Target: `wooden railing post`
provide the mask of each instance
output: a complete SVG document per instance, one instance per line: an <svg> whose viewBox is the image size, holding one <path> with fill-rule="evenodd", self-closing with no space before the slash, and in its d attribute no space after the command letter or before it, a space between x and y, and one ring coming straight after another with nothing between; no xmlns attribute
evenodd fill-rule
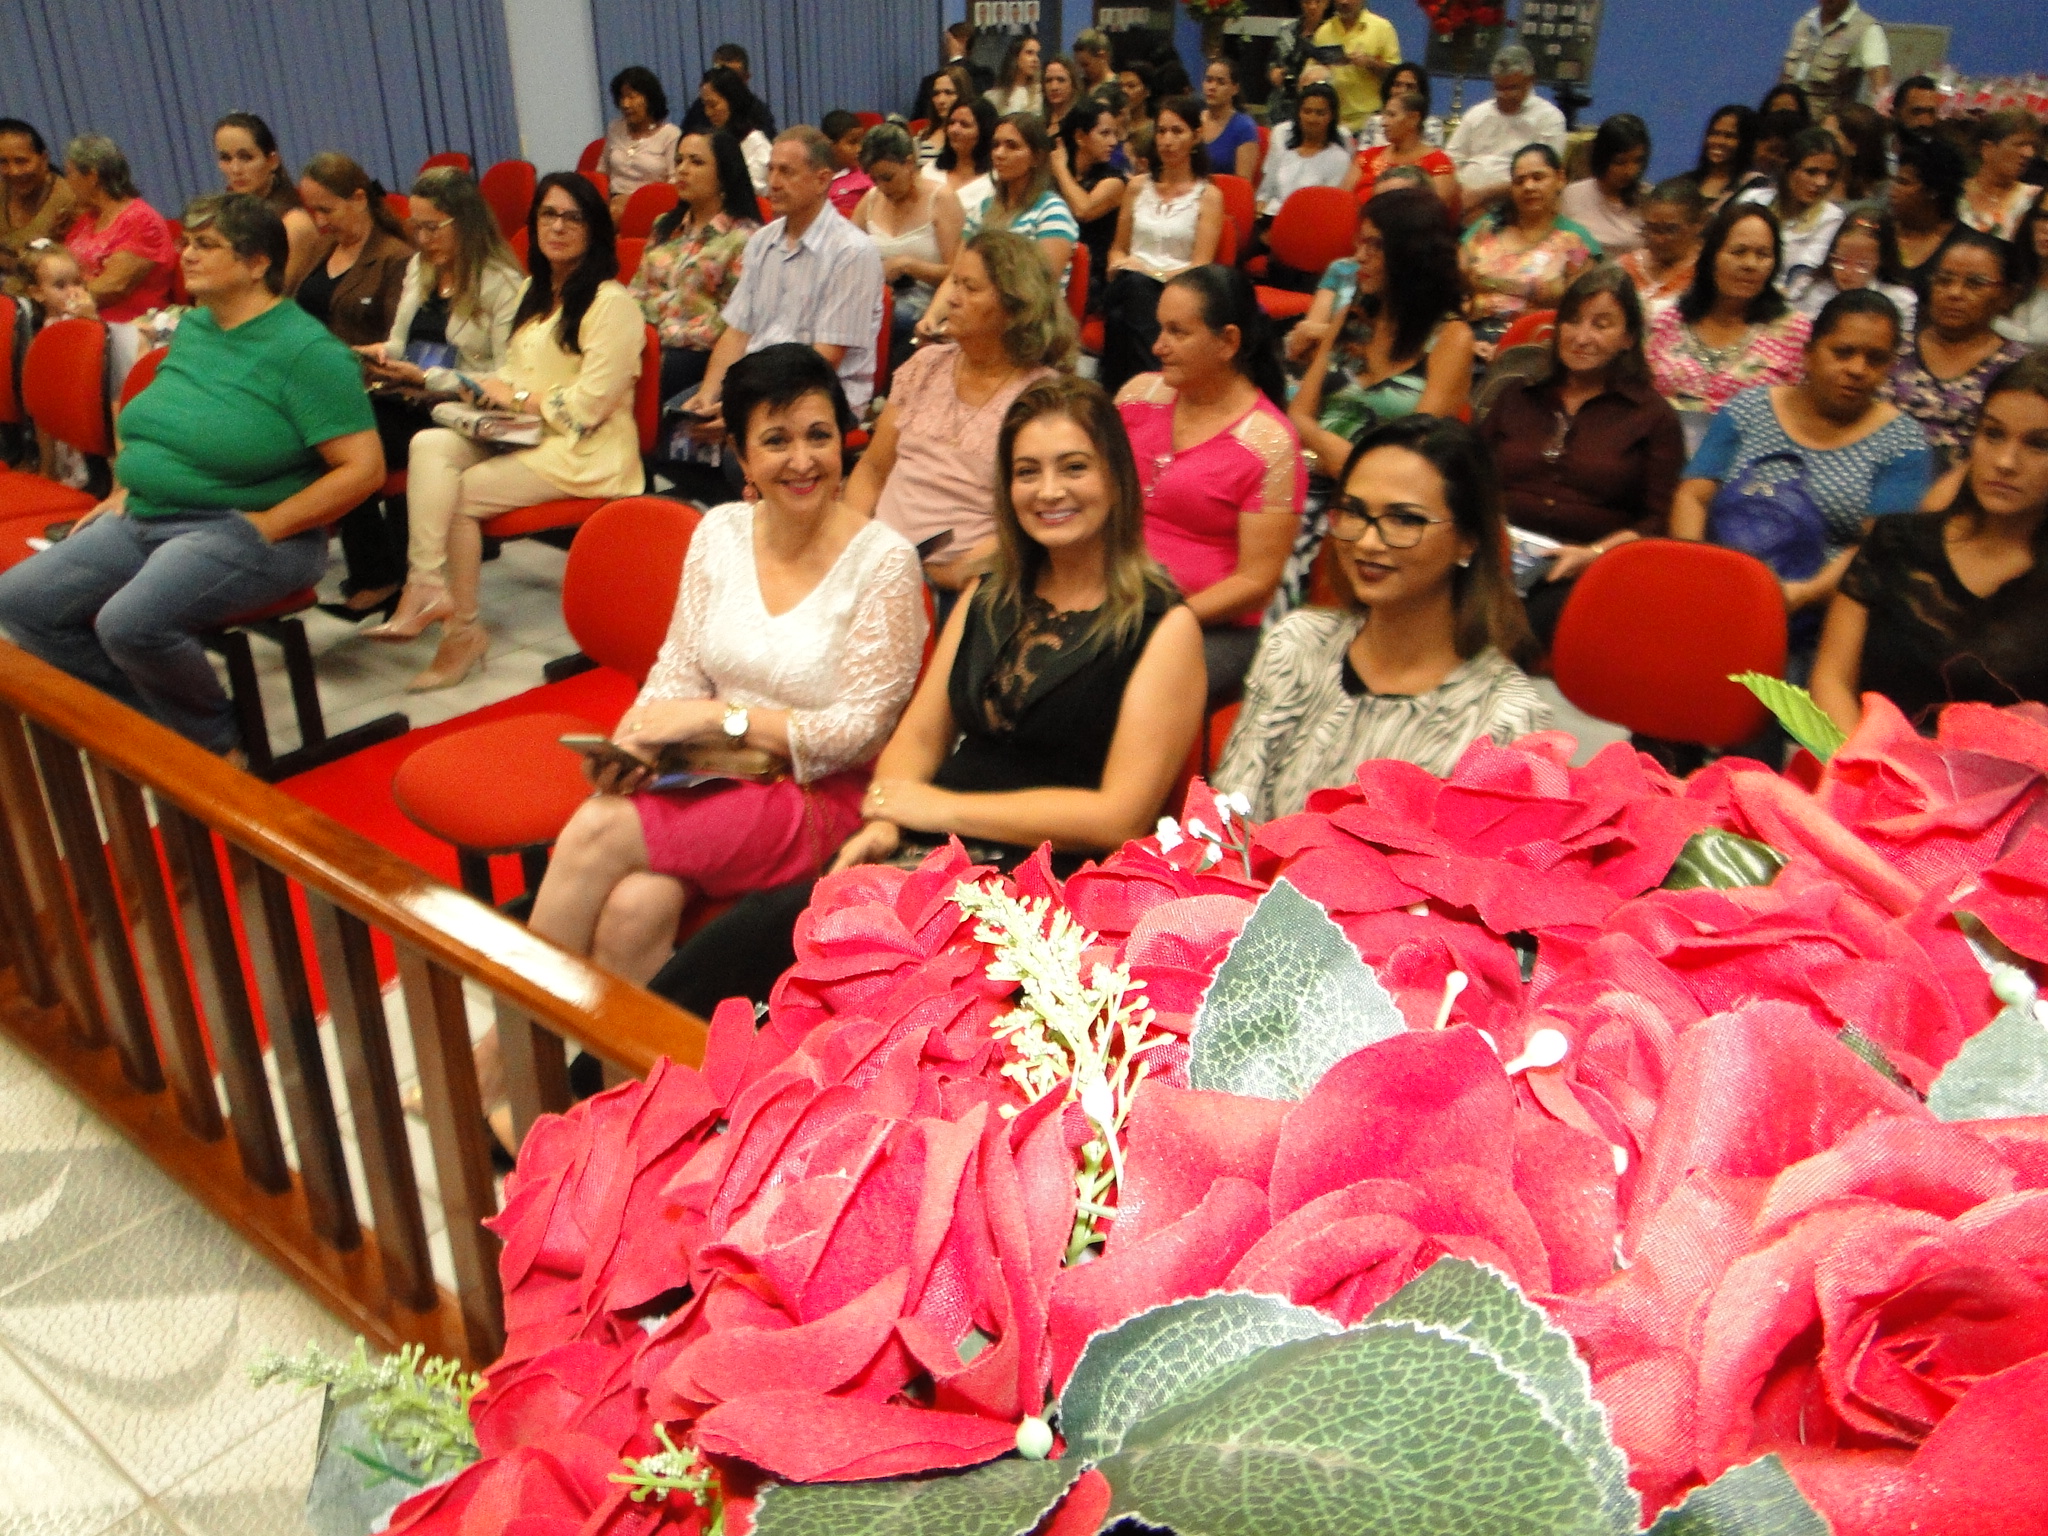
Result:
<svg viewBox="0 0 2048 1536"><path fill-rule="evenodd" d="M72 1032L81 1044L93 1049L108 1043L105 1022L93 981L85 938L64 877L43 794L30 754L23 718L14 709L0 706L0 832L18 852L29 908L25 942L47 966L56 997L68 1010Z"/></svg>
<svg viewBox="0 0 2048 1536"><path fill-rule="evenodd" d="M514 1126L515 1143L522 1146L535 1121L544 1114L565 1112L572 1102L563 1041L501 996L495 1000L496 1027Z"/></svg>

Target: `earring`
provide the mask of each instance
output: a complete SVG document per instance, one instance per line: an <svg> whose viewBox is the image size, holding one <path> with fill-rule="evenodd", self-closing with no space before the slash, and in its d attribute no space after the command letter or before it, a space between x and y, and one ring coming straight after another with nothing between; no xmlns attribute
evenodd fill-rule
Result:
<svg viewBox="0 0 2048 1536"><path fill-rule="evenodd" d="M1458 568L1461 569L1469 568L1471 561L1470 557L1465 557L1456 562Z"/></svg>

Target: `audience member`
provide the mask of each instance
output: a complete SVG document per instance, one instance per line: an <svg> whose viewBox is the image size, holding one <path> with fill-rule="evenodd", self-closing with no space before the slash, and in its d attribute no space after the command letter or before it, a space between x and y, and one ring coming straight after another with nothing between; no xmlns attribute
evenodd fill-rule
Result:
<svg viewBox="0 0 2048 1536"><path fill-rule="evenodd" d="M73 200L74 218L62 239L81 267L102 321L127 323L169 301L172 283L171 264L179 258L168 224L138 193L127 159L115 142L104 135L87 133L74 137L66 147L64 176ZM281 286L285 275L282 262L275 276Z"/></svg>
<svg viewBox="0 0 2048 1536"><path fill-rule="evenodd" d="M1930 485L1934 461L1911 419L1880 398L1880 387L1899 345L1898 316L1883 295L1865 291L1840 295L1821 311L1806 342L1804 376L1796 383L1758 386L1737 394L1714 418L1674 499L1670 531L1682 539L1715 539L1719 500L1769 494L1779 506L1798 507L1820 525L1810 530L1817 565L1782 556L1773 559L1793 621L1794 671L1804 673L1822 613L1870 519L1914 510Z"/></svg>
<svg viewBox="0 0 2048 1536"><path fill-rule="evenodd" d="M16 273L21 289L19 296L0 293L0 305L13 310L13 356L0 360L0 367L17 370L34 335L52 321L72 318L97 319L97 309L76 259L67 248L48 238L38 238L28 245ZM48 479L84 491L91 485L92 471L81 453L47 433L37 432L34 422L25 416L17 423L0 422L0 464L24 465Z"/></svg>
<svg viewBox="0 0 2048 1536"><path fill-rule="evenodd" d="M968 75L973 95L978 96L994 84L993 72L971 58L976 28L965 20L948 25L941 37L942 69L959 68Z"/></svg>
<svg viewBox="0 0 2048 1536"><path fill-rule="evenodd" d="M1682 176L1663 181L1649 191L1642 204L1642 247L1619 256L1618 263L1635 284L1648 321L1653 319L1676 300L1691 283L1700 246L1702 228L1706 218L1706 202L1692 177Z"/></svg>
<svg viewBox="0 0 2048 1536"><path fill-rule="evenodd" d="M2021 270L2016 251L2009 243L1967 228L1956 232L1936 259L1921 323L1911 342L1894 363L1883 396L1918 421L1943 470L1967 457L1969 437L1993 375L2027 355L2026 348L1994 331L1992 321L2006 311L2021 292Z"/></svg>
<svg viewBox="0 0 2048 1536"><path fill-rule="evenodd" d="M1163 41L1155 47L1152 58L1155 98L1161 101L1174 96L1193 96L1197 95L1192 81L1176 48L1169 43Z"/></svg>
<svg viewBox="0 0 2048 1536"><path fill-rule="evenodd" d="M1924 302L1936 260L1960 227L1957 214L1966 178L1964 163L1959 153L1941 137L1931 136L1903 143L1887 196L1898 242L1901 279L1913 286Z"/></svg>
<svg viewBox="0 0 2048 1536"><path fill-rule="evenodd" d="M1559 158L1565 149L1566 125L1561 110L1533 93L1534 61L1528 50L1518 44L1501 48L1490 65L1494 96L1468 109L1447 145L1461 183L1464 207L1469 213L1506 201L1511 191L1513 165L1525 147L1541 144Z"/></svg>
<svg viewBox="0 0 2048 1536"><path fill-rule="evenodd" d="M1775 190L1761 188L1737 198L1739 202L1768 204L1780 221L1781 263L1775 280L1794 301L1822 273L1828 251L1845 216L1842 207L1827 197L1841 170L1841 153L1836 139L1824 129L1809 128L1795 138L1789 160Z"/></svg>
<svg viewBox="0 0 2048 1536"><path fill-rule="evenodd" d="M17 118L0 118L0 282L11 286L17 278L22 257L31 242L42 239L61 240L75 216L75 202L68 183L52 168L45 139L34 126Z"/></svg>
<svg viewBox="0 0 2048 1536"><path fill-rule="evenodd" d="M921 348L896 375L872 441L848 478L844 500L850 508L876 517L921 549L938 540L923 559L926 578L941 593L955 593L987 570L996 547L994 463L999 429L1011 402L1035 381L1071 364L1076 338L1060 295L1031 241L1010 231L991 228L970 240L954 265L946 339L953 344Z"/></svg>
<svg viewBox="0 0 2048 1536"><path fill-rule="evenodd" d="M1211 264L1191 269L1169 281L1158 302L1160 371L1133 378L1116 398L1145 491L1145 544L1176 582L1203 628L1210 708L1237 697L1257 643L1261 617L1278 586L1301 521L1305 487L1299 435L1286 417L1286 391L1271 323L1259 307L1248 279L1238 269Z"/></svg>
<svg viewBox="0 0 2048 1536"><path fill-rule="evenodd" d="M1787 110L1762 114L1758 117L1752 167L1757 174L1775 186L1789 165L1794 141L1810 129L1811 124L1802 114Z"/></svg>
<svg viewBox="0 0 2048 1536"><path fill-rule="evenodd" d="M1821 125L1833 134L1842 150L1843 169L1832 196L1846 205L1867 201L1882 201L1890 173L1886 152L1885 120L1873 108L1862 103L1850 103L1828 113Z"/></svg>
<svg viewBox="0 0 2048 1536"><path fill-rule="evenodd" d="M1084 96L1099 101L1107 101L1108 93L1117 89L1110 44L1106 34L1090 26L1077 34L1073 43L1073 59L1078 72L1077 86Z"/></svg>
<svg viewBox="0 0 2048 1536"><path fill-rule="evenodd" d="M1299 0L1298 15L1282 19L1272 39L1268 68L1267 122L1274 123L1293 117L1301 90L1312 83L1329 83L1329 70L1316 57L1315 34L1328 16L1331 0Z"/></svg>
<svg viewBox="0 0 2048 1536"><path fill-rule="evenodd" d="M1056 55L1044 62L1041 69L1042 119L1050 136L1057 137L1068 113L1072 111L1080 98L1074 63L1064 55Z"/></svg>
<svg viewBox="0 0 2048 1536"><path fill-rule="evenodd" d="M723 313L726 327L716 343L702 386L685 408L704 420L721 415L724 374L739 358L774 344L793 341L812 346L835 367L851 409L864 412L872 395L883 280L881 259L873 243L832 209L824 196L833 170L829 144L816 129L798 125L778 136L771 165L768 200L778 217L750 237L743 255L741 277Z"/></svg>
<svg viewBox="0 0 2048 1536"><path fill-rule="evenodd" d="M859 160L867 129L856 113L841 109L825 113L820 129L831 145L836 170L828 189L828 200L843 217L850 218L873 184Z"/></svg>
<svg viewBox="0 0 2048 1536"><path fill-rule="evenodd" d="M1339 96L1342 124L1354 133L1363 127L1367 118L1381 107L1381 80L1401 58L1400 42L1390 21L1365 9L1364 0L1334 0L1334 13L1312 34L1316 49L1341 49L1342 61L1328 64L1329 78Z"/></svg>
<svg viewBox="0 0 2048 1536"><path fill-rule="evenodd" d="M490 645L478 598L483 520L525 506L567 497L609 498L639 493L644 484L632 399L642 360L644 325L639 306L617 280L618 262L609 207L590 181L577 173L555 172L541 178L527 224L530 279L518 306L502 370L478 382L482 405L532 422L541 432L538 445L506 451L443 426L422 432L412 439L409 467L409 571L395 618L367 632L376 640L411 640L439 621L443 635L431 665L408 684L412 692L450 687L482 663Z"/></svg>
<svg viewBox="0 0 2048 1536"><path fill-rule="evenodd" d="M1432 87L1428 71L1420 62L1406 61L1395 66L1382 81L1383 102L1405 93L1419 96L1423 102L1422 141L1433 148L1445 148L1446 136L1443 120L1431 111ZM1370 147L1387 141L1382 115L1377 113L1368 118L1364 128L1355 137L1359 148Z"/></svg>
<svg viewBox="0 0 2048 1536"><path fill-rule="evenodd" d="M387 467L408 464L412 437L431 428L434 399L459 397L462 377L483 378L502 368L526 278L474 180L458 167L442 166L427 169L412 185L408 229L417 251L407 265L387 339L357 346L371 381L372 401ZM337 529L347 567L341 602L327 610L353 620L393 610L406 573L409 521L405 492L373 498L344 517Z"/></svg>
<svg viewBox="0 0 2048 1536"><path fill-rule="evenodd" d="M678 192L678 204L655 222L639 266L627 286L647 323L655 328L661 347L660 399L666 402L702 383L712 350L726 325L722 312L738 283L745 246L759 227L756 197L744 159L732 135L716 131L686 133L679 138L671 180Z"/></svg>
<svg viewBox="0 0 2048 1536"><path fill-rule="evenodd" d="M765 113L742 78L728 67L715 66L704 74L700 87L699 101L705 129L725 131L737 139L757 194L767 195L772 136L758 121Z"/></svg>
<svg viewBox="0 0 2048 1536"><path fill-rule="evenodd" d="M744 102L722 90L717 93L728 106L739 109L739 122L714 123L710 115L711 104L701 90L686 110L681 127L683 132L700 132L722 127L744 142L745 136L757 131L771 143L778 131L775 116L767 103L752 92L750 60L745 49L736 43L723 43L713 50L710 67L726 69L747 92Z"/></svg>
<svg viewBox="0 0 2048 1536"><path fill-rule="evenodd" d="M309 161L300 179L299 195L319 237L295 294L298 304L351 348L384 341L391 331L408 269L416 253L400 222L387 204L383 187L350 157L335 151L324 151Z"/></svg>
<svg viewBox="0 0 2048 1536"><path fill-rule="evenodd" d="M594 169L607 176L615 218L638 188L670 180L682 129L669 121L669 106L663 86L652 70L636 65L621 70L610 82L609 95L621 114L607 125L603 148Z"/></svg>
<svg viewBox="0 0 2048 1536"><path fill-rule="evenodd" d="M1574 581L1600 556L1625 542L1664 535L1685 456L1682 429L1674 409L1655 390L1644 351L1645 325L1640 300L1626 272L1605 263L1581 273L1560 301L1547 371L1539 380L1510 380L1484 419L1480 431L1500 470L1511 525L1558 542L1542 582L1526 595L1530 622L1546 651Z"/></svg>
<svg viewBox="0 0 2048 1536"><path fill-rule="evenodd" d="M2008 109L1989 114L1978 128L1978 165L1975 174L1967 180L1957 206L1957 216L1969 227L2010 241L2041 189L2021 180L2041 143L2041 124L2024 109Z"/></svg>
<svg viewBox="0 0 2048 1536"><path fill-rule="evenodd" d="M1511 658L1527 649L1529 637L1505 559L1506 537L1498 480L1492 461L1472 427L1433 416L1414 416L1377 427L1362 439L1341 472L1342 493L1330 508L1330 536L1341 552L1334 562L1348 591L1347 607L1302 609L1280 620L1261 647L1246 684L1244 704L1213 779L1217 790L1247 795L1255 822L1302 811L1315 790L1349 784L1363 761L1395 757L1445 775L1471 743L1487 736L1502 744L1549 725L1548 705Z"/></svg>
<svg viewBox="0 0 2048 1536"><path fill-rule="evenodd" d="M929 169L948 143L948 126L955 106L975 95L965 71L955 66L950 66L928 78L911 121L926 124L916 140L920 169Z"/></svg>
<svg viewBox="0 0 2048 1536"><path fill-rule="evenodd" d="M909 348L913 331L960 251L963 217L958 201L935 180L919 174L910 137L904 129L885 123L867 131L860 157L873 185L853 213L852 223L869 237L882 263L882 277L893 291L892 360Z"/></svg>
<svg viewBox="0 0 2048 1536"><path fill-rule="evenodd" d="M1811 326L1807 318L1791 308L1772 280L1780 259L1780 234L1775 215L1759 204L1730 203L1707 226L1691 285L1675 304L1653 320L1646 349L1658 391L1672 403L1688 426L1690 448L1706 430L1706 417L1718 411L1739 392L1752 386L1790 384L1800 377Z"/></svg>
<svg viewBox="0 0 2048 1536"><path fill-rule="evenodd" d="M1706 214L1710 217L1729 201L1740 194L1769 181L1753 168L1758 115L1746 106L1731 104L1718 108L1710 118L1696 166L1691 174L1706 202Z"/></svg>
<svg viewBox="0 0 2048 1536"><path fill-rule="evenodd" d="M300 280L312 266L319 235L282 160L274 133L264 119L254 113L234 112L223 116L214 126L213 145L227 192L255 195L273 204L284 222L291 250L284 281L287 296L294 293Z"/></svg>
<svg viewBox="0 0 2048 1536"><path fill-rule="evenodd" d="M1889 42L1882 26L1853 0L1820 0L1819 6L1803 14L1795 24L1781 67L1781 79L1803 85L1814 97L1835 105L1853 102L1873 94L1882 95L1891 80Z"/></svg>
<svg viewBox="0 0 2048 1536"><path fill-rule="evenodd" d="M1473 224L1461 244L1460 264L1470 291L1468 308L1481 356L1490 356L1492 347L1513 321L1535 310L1554 309L1575 276L1601 257L1600 246L1586 230L1558 212L1564 183L1559 157L1545 144L1530 144L1513 158L1511 199Z"/></svg>
<svg viewBox="0 0 2048 1536"><path fill-rule="evenodd" d="M1124 96L1123 125L1127 137L1134 137L1139 127L1149 127L1153 121L1155 76L1151 65L1135 58L1119 68L1115 82Z"/></svg>
<svg viewBox="0 0 2048 1536"><path fill-rule="evenodd" d="M731 69L751 91L752 83L750 56L744 46L733 42L722 42L713 49L710 64ZM757 94L755 99L757 111L755 126L772 139L777 131L773 114Z"/></svg>
<svg viewBox="0 0 2048 1536"><path fill-rule="evenodd" d="M182 320L154 381L123 410L115 490L61 541L0 575L0 624L20 647L219 754L237 750L236 718L199 637L225 620L313 585L326 565L326 526L378 488L385 468L357 363L345 347L281 294L289 246L282 220L271 205L252 196L212 195L186 207L183 272L197 307ZM127 167L88 141L68 155L94 195L120 199ZM94 196L80 202L93 218Z"/></svg>
<svg viewBox="0 0 2048 1536"><path fill-rule="evenodd" d="M667 638L639 695L612 738L646 768L590 767L596 790L565 826L528 920L532 931L635 982L648 982L670 956L679 917L692 900L721 900L815 875L860 823L867 762L888 738L916 681L926 630L914 551L893 532L839 503L843 438L855 422L831 368L808 347L782 343L734 364L725 401L732 442L761 498L708 511L691 540ZM755 778L726 778L684 789L662 789L656 754L674 748L750 752L772 767Z"/></svg>
<svg viewBox="0 0 2048 1536"><path fill-rule="evenodd" d="M2008 313L1992 320L1999 335L2033 349L2048 347L2048 192L2040 195L2018 226L2013 243L2021 278L2022 295Z"/></svg>
<svg viewBox="0 0 2048 1536"><path fill-rule="evenodd" d="M983 94L1000 117L1022 112L1042 114L1044 103L1040 75L1041 45L1035 36L1024 32L1011 40L995 75L995 84Z"/></svg>
<svg viewBox="0 0 2048 1536"><path fill-rule="evenodd" d="M1837 293L1869 289L1881 293L1892 302L1899 315L1902 346L1915 335L1918 297L1910 287L1898 282L1896 243L1888 215L1868 209L1855 209L1846 216L1828 250L1824 266L1793 302L1800 312L1814 317Z"/></svg>
<svg viewBox="0 0 2048 1536"><path fill-rule="evenodd" d="M1361 205L1372 198L1380 176L1395 166L1412 166L1425 173L1431 186L1448 206L1456 208L1461 198L1456 166L1447 151L1427 145L1421 134L1426 102L1420 95L1405 92L1388 96L1379 117L1383 138L1378 145L1360 149L1344 181Z"/></svg>
<svg viewBox="0 0 2048 1536"><path fill-rule="evenodd" d="M1852 732L1861 722L1864 693L1884 695L1925 733L1934 730L1940 708L1949 702L2048 703L2048 597L2043 529L2048 522L2048 357L2038 354L2002 370L1989 386L1959 492L1945 511L1879 520L1847 568L1828 616L1811 682L1814 699L1842 729Z"/></svg>
<svg viewBox="0 0 2048 1536"><path fill-rule="evenodd" d="M1338 135L1337 100L1333 87L1319 81L1300 88L1292 103L1293 116L1273 130L1258 193L1257 212L1267 220L1274 216L1292 193L1305 187L1341 187L1351 172L1352 154Z"/></svg>
<svg viewBox="0 0 2048 1536"><path fill-rule="evenodd" d="M968 239L984 228L1005 228L1033 240L1050 274L1064 287L1065 274L1079 231L1075 216L1054 183L1050 167L1051 144L1041 120L1032 113L1014 113L1002 119L991 138L991 197L965 214L964 233ZM946 295L934 299L934 310L943 318Z"/></svg>
<svg viewBox="0 0 2048 1536"><path fill-rule="evenodd" d="M1892 106L1893 120L1894 154L1910 143L1923 141L1933 134L1941 111L1942 93L1935 81L1926 75L1915 75L1902 82L1894 94Z"/></svg>
<svg viewBox="0 0 2048 1536"><path fill-rule="evenodd" d="M1610 260L1638 250L1643 244L1644 199L1650 188L1643 178L1652 153L1650 134L1641 118L1625 113L1606 117L1594 135L1590 151L1591 176L1565 186L1560 205L1563 214L1587 231Z"/></svg>
<svg viewBox="0 0 2048 1536"><path fill-rule="evenodd" d="M1807 125L1812 125L1814 118L1812 105L1803 86L1795 83L1780 82L1767 91L1758 108L1759 115L1766 118L1776 113L1785 112L1795 114Z"/></svg>
<svg viewBox="0 0 2048 1536"><path fill-rule="evenodd" d="M1230 173L1256 185L1260 155L1257 127L1249 116L1240 109L1240 87L1236 63L1223 55L1209 61L1203 76L1203 103L1200 132L1212 172Z"/></svg>
<svg viewBox="0 0 2048 1536"><path fill-rule="evenodd" d="M1084 99L1063 123L1060 139L1052 145L1050 166L1054 182L1075 217L1081 243L1090 252L1088 312L1098 311L1109 280L1108 265L1128 176L1114 163L1120 126L1117 107L1092 96Z"/></svg>
<svg viewBox="0 0 2048 1536"><path fill-rule="evenodd" d="M979 210L993 194L991 156L997 118L994 109L985 98L978 96L956 105L947 126L947 145L932 165L946 189L958 200L964 217Z"/></svg>
<svg viewBox="0 0 2048 1536"><path fill-rule="evenodd" d="M1099 376L1105 388L1114 391L1150 367L1159 333L1156 311L1164 285L1181 272L1214 261L1225 216L1221 193L1209 182L1206 152L1198 137L1199 112L1191 98L1179 97L1163 102L1152 138L1157 175L1139 175L1129 183L1120 208L1118 226L1107 265L1110 281L1104 300L1104 345Z"/></svg>

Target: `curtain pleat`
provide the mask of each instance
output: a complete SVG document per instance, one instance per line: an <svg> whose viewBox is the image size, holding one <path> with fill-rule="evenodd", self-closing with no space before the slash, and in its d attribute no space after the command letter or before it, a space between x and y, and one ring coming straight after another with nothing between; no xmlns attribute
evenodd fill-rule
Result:
<svg viewBox="0 0 2048 1536"><path fill-rule="evenodd" d="M88 130L113 136L127 154L144 197L170 217L191 197L220 186L209 133L212 122L231 110L255 111L269 121L294 172L316 152L335 148L351 154L392 190L406 190L428 154L462 149L482 167L519 153L502 0L327 0L319 5L251 6L244 0L17 0L8 25L0 27L0 79L6 82L1 110L36 124L59 154L66 139Z"/></svg>

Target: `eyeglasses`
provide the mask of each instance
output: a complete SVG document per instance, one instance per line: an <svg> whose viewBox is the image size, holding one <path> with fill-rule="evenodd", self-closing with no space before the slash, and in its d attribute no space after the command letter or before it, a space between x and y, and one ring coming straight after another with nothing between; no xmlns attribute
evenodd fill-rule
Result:
<svg viewBox="0 0 2048 1536"><path fill-rule="evenodd" d="M1973 294L1986 293L2003 285L1999 281L1978 275L1937 272L1932 278L1930 286L1937 289L1950 288L1961 288Z"/></svg>
<svg viewBox="0 0 2048 1536"><path fill-rule="evenodd" d="M431 238L438 235L452 226L455 221L451 218L444 218L439 220L429 221L415 219L408 222L413 235ZM575 219L581 222L579 214Z"/></svg>
<svg viewBox="0 0 2048 1536"><path fill-rule="evenodd" d="M1374 530L1383 546L1389 549L1406 549L1418 546L1429 527L1448 523L1451 519L1432 519L1415 512L1397 509L1375 515L1354 498L1345 497L1332 504L1329 510L1329 535L1340 542L1350 543L1362 539L1368 525Z"/></svg>
<svg viewBox="0 0 2048 1536"><path fill-rule="evenodd" d="M565 227L584 227L588 221L580 211L572 210L542 209L536 215L536 224L552 223Z"/></svg>
<svg viewBox="0 0 2048 1536"><path fill-rule="evenodd" d="M1830 267L1839 274L1868 278L1876 272L1876 265L1868 260L1850 260L1838 256L1830 259Z"/></svg>

